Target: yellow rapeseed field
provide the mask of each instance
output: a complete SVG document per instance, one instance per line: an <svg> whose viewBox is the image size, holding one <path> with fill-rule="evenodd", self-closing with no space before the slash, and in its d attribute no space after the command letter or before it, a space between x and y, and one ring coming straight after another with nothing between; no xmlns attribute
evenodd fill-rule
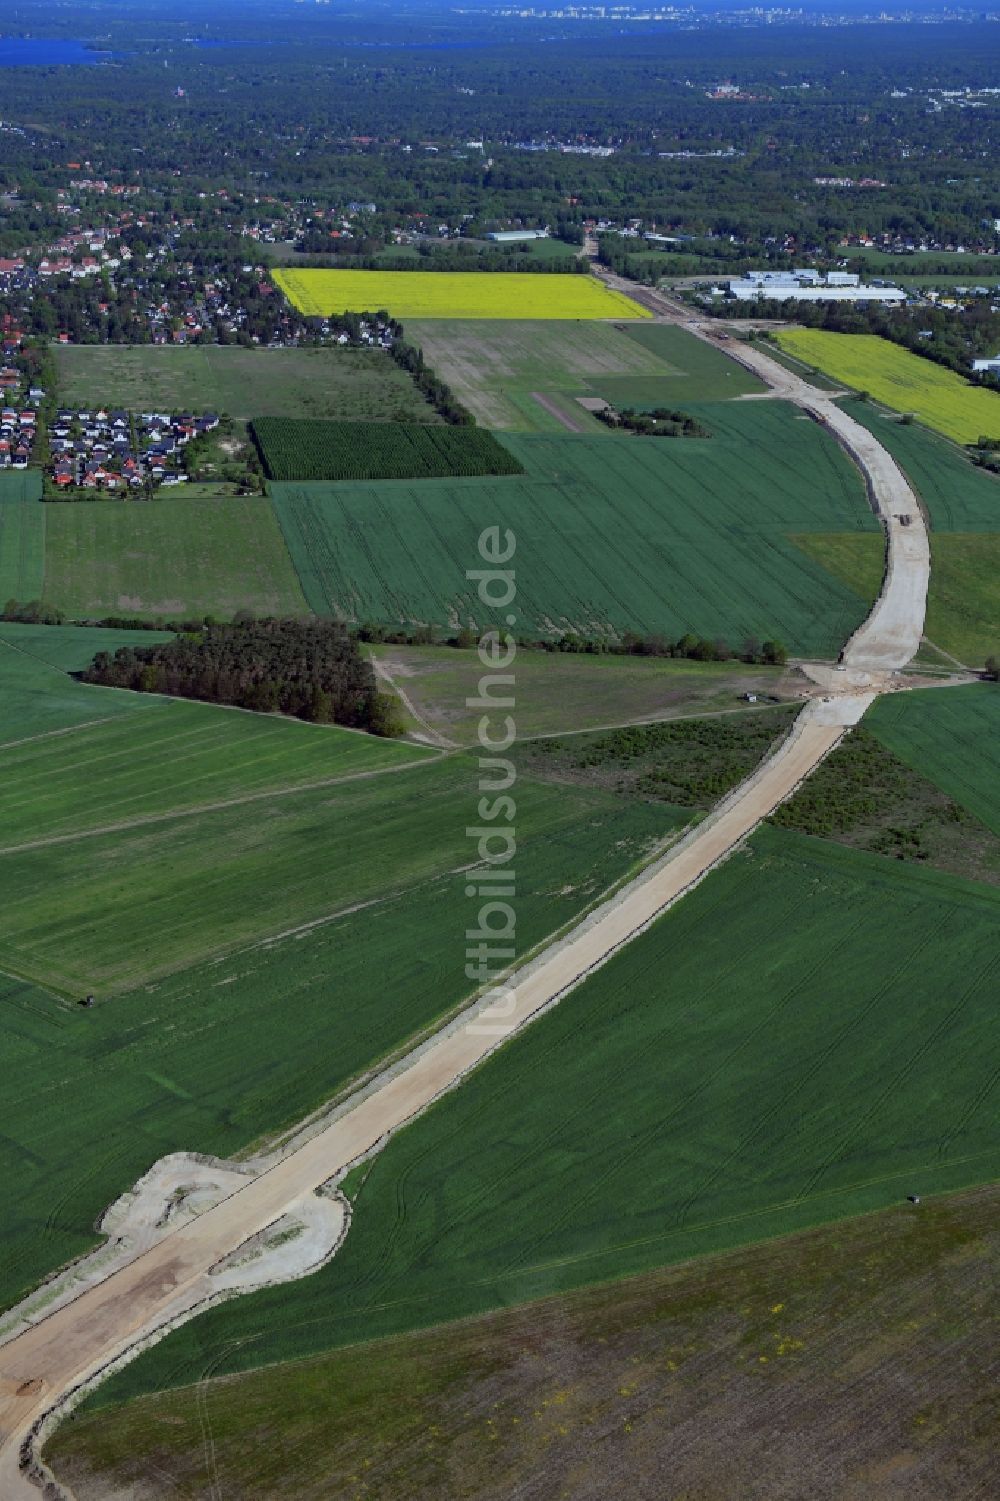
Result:
<svg viewBox="0 0 1000 1501"><path fill-rule="evenodd" d="M273 280L299 311L309 316L326 316L347 311L374 311L385 309L396 318L499 319L579 319L648 318L651 314L629 298L610 289L591 275L515 273L292 269L275 270Z"/></svg>
<svg viewBox="0 0 1000 1501"><path fill-rule="evenodd" d="M1000 438L1000 395L970 384L956 373L874 335L850 335L812 329L794 328L780 331L777 336L781 347L844 385L868 392L873 398L893 410L912 413L915 417L960 444L974 443L981 435Z"/></svg>

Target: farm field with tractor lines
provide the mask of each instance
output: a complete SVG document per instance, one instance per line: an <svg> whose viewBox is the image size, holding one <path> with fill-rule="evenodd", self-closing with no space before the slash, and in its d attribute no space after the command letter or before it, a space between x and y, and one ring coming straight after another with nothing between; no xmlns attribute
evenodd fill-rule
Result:
<svg viewBox="0 0 1000 1501"><path fill-rule="evenodd" d="M42 493L42 480L38 470L29 468L20 471L9 469L0 471L0 508L11 502L38 500Z"/></svg>
<svg viewBox="0 0 1000 1501"><path fill-rule="evenodd" d="M31 984L0 975L0 1064L7 1082L0 1107L0 1166L7 1197L4 1255L0 1260L0 1307L7 1307L40 1278L98 1242L92 1226L104 1208L165 1153L181 1150L233 1155L302 1120L358 1076L441 1020L469 997L465 950L470 905L464 896L471 845L464 831L477 794L470 770L456 761L419 770L402 809L385 800L338 808L335 821L314 817L297 873L313 888L315 919L280 935L281 865L255 891L251 920L235 925L227 902L226 863L239 849L218 849L211 880L196 850L207 856L223 831L187 819L189 841L169 914L133 890L129 913L120 904L132 879L152 883L160 874L148 863L139 871L132 848L108 844L106 859L121 870L116 887L91 890L71 941L85 947L88 916L106 920L90 959L111 955L146 973L163 948L156 940L160 920L180 925L199 910L211 956L110 996L102 985L90 1011ZM519 790L518 945L523 954L572 919L690 816L686 812L525 782Z"/></svg>
<svg viewBox="0 0 1000 1501"><path fill-rule="evenodd" d="M69 676L70 671L85 668L96 651L114 649L121 645L153 644L165 638L162 633L34 626L0 621L0 690L4 711L0 734L0 750L7 765L11 746L38 736L57 734L95 720L109 720L162 702L151 696L144 704L142 696L113 689L89 687Z"/></svg>
<svg viewBox="0 0 1000 1501"><path fill-rule="evenodd" d="M250 427L266 473L270 480L351 480L520 474L523 467L491 433L475 427L377 422L353 423L267 418L256 419Z"/></svg>
<svg viewBox="0 0 1000 1501"><path fill-rule="evenodd" d="M118 991L247 942L326 919L333 913L373 901L468 863L476 851L465 830L476 809L473 766L459 758L435 759L403 771L256 799L251 812L240 802L176 811L171 816L121 829L100 827L0 855L0 897L6 909L0 968L66 994ZM579 789L553 796L550 787L528 781L519 785L518 814L526 834L558 836L557 831L600 812L600 795ZM666 811L663 829L684 817Z"/></svg>
<svg viewBox="0 0 1000 1501"><path fill-rule="evenodd" d="M45 541L45 508L35 499L0 499L0 604L11 598L23 602L39 598L42 592L44 573Z"/></svg>
<svg viewBox="0 0 1000 1501"><path fill-rule="evenodd" d="M925 638L970 668L982 668L987 657L996 652L1000 633L1000 534L931 532L932 564L924 630ZM793 539L798 547L849 588L859 593L877 586L885 564L880 539L866 534L813 534L799 534Z"/></svg>
<svg viewBox="0 0 1000 1501"><path fill-rule="evenodd" d="M1000 394L972 385L957 374L875 335L840 334L823 330L789 327L776 334L779 346L855 390L864 391L886 406L898 412L908 412L957 443L974 443L980 435L1000 439Z"/></svg>
<svg viewBox="0 0 1000 1501"><path fill-rule="evenodd" d="M90 719L101 717L105 695L141 710L145 702L149 709L82 726L71 733L7 748L0 756L0 852L19 844L200 807L428 760L429 753L416 746L324 725L215 705L74 684L93 699Z"/></svg>
<svg viewBox="0 0 1000 1501"><path fill-rule="evenodd" d="M562 274L394 271L279 269L273 272L273 281L299 311L309 316L323 317L358 309L385 310L396 319L440 318L573 320L577 319L650 318L650 313L631 298L611 290L590 274Z"/></svg>
<svg viewBox="0 0 1000 1501"><path fill-rule="evenodd" d="M939 534L986 534L1000 531L1000 478L974 465L964 452L953 443L916 423L904 423L870 403L851 399L839 404L857 421L868 427L901 467L929 514L934 541Z"/></svg>
<svg viewBox="0 0 1000 1501"><path fill-rule="evenodd" d="M351 1231L336 1258L312 1278L219 1307L169 1336L98 1390L90 1405L104 1406L150 1391L456 1320L781 1235L990 1178L998 1165L991 1049L1000 929L1000 891L771 828L762 828L741 851L562 1001L344 1180L355 1207Z"/></svg>
<svg viewBox="0 0 1000 1501"><path fill-rule="evenodd" d="M677 637L688 631L740 645L746 636L781 639L792 653L833 655L866 613L869 601L805 556L789 536L810 530L870 533L875 546L882 542L855 469L818 427L777 402L692 408L716 434L709 440L509 436L504 441L525 467L525 476L498 479L373 483L366 485L276 484L271 487L276 510L309 605L318 613L392 624L423 621L446 628L469 624L483 615L464 576L483 524L501 514L530 564L519 573L520 629L552 636L565 629L588 635L631 630Z"/></svg>

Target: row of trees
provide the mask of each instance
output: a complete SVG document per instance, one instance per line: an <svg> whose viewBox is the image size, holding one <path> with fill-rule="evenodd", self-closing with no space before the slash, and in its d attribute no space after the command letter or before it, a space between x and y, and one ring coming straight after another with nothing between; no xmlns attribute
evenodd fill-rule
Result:
<svg viewBox="0 0 1000 1501"><path fill-rule="evenodd" d="M410 374L417 387L445 421L454 425L470 426L475 424L475 419L471 412L458 401L451 389L426 363L422 352L419 348L406 342L402 336L402 326L394 320L388 320L394 336L389 351L396 364ZM387 318L385 314L378 315Z"/></svg>
<svg viewBox="0 0 1000 1501"><path fill-rule="evenodd" d="M777 637L762 641L748 636L736 651L722 638L703 637L689 632L674 640L660 633L640 633L627 630L620 635L591 636L570 632L554 637L542 638L523 635L516 637L519 649L561 654L628 655L712 661L740 660L750 664L783 665L788 661L787 648ZM446 644L460 650L476 649L481 633L466 627L445 636L431 626L395 627L369 622L358 627L359 640L371 643L423 645Z"/></svg>
<svg viewBox="0 0 1000 1501"><path fill-rule="evenodd" d="M356 638L339 622L267 619L206 627L197 635L182 635L167 643L148 647L121 647L113 654L99 652L83 676L86 682L239 706L260 712L285 713L310 722L341 724L392 737L403 732L394 701L378 692L371 664L361 656Z"/></svg>

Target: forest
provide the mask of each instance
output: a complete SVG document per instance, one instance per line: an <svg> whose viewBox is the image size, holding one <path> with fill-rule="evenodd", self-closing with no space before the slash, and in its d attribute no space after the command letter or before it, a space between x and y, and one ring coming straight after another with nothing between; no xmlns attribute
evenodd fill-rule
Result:
<svg viewBox="0 0 1000 1501"><path fill-rule="evenodd" d="M829 27L776 23L763 27L705 24L682 31L413 7L376 13L277 4L168 7L159 1L144 6L141 38L125 0L68 10L53 0L22 0L4 13L7 32L98 37L111 56L95 67L7 69L4 78L4 118L17 129L0 137L0 188L14 195L0 221L0 254L59 222L56 195L65 186L67 161L155 192L160 208L202 221L209 212L223 223L269 203L335 212L355 200L374 203L364 233L381 244L391 223L462 226L468 236L515 221L573 228L586 218L641 219L688 233L733 236L754 248L791 233L799 245L834 245L843 234L925 235L995 250L996 184L989 165L1000 100L984 95L973 109L930 103L927 92L992 82L996 27L984 20ZM875 180L879 187L848 191L830 183L845 176ZM736 99L709 97L722 79L739 86Z"/></svg>
<svg viewBox="0 0 1000 1501"><path fill-rule="evenodd" d="M378 692L371 663L360 654L357 638L338 622L242 618L229 625L206 625L198 634L184 634L167 643L149 647L121 647L113 654L99 652L82 675L85 682L237 706L262 713L283 713L309 722L338 724L386 736L403 733L393 701Z"/></svg>

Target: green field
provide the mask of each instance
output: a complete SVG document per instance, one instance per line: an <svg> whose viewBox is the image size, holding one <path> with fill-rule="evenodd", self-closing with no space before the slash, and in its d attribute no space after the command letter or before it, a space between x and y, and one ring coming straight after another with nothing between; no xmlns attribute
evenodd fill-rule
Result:
<svg viewBox="0 0 1000 1501"><path fill-rule="evenodd" d="M8 500L0 503L0 607L10 598L22 603L40 598L43 590L46 507L35 501Z"/></svg>
<svg viewBox="0 0 1000 1501"><path fill-rule="evenodd" d="M518 628L548 634L567 629L586 635L631 629L677 637L688 631L740 645L748 635L781 638L793 653L833 655L865 615L869 600L845 587L790 542L789 533L839 530L875 533L876 524L853 466L817 426L776 402L699 407L715 436L704 443L512 436L506 441L527 472L523 478L327 486L273 485L275 506L309 604L317 612L388 623L427 622L446 627L480 621L483 613L464 574L475 562L478 535L485 525L499 523L516 534Z"/></svg>
<svg viewBox="0 0 1000 1501"><path fill-rule="evenodd" d="M683 384L674 388L677 399L685 401L710 402L745 394L762 392L767 388L760 380L716 348L675 325L650 323L645 325L627 325L623 330L627 337L667 364L675 377L683 376ZM595 382L595 388L604 389L599 382Z"/></svg>
<svg viewBox="0 0 1000 1501"><path fill-rule="evenodd" d="M347 423L265 417L254 421L252 431L267 477L272 480L354 480L520 474L522 465L487 431L474 427L381 422Z"/></svg>
<svg viewBox="0 0 1000 1501"><path fill-rule="evenodd" d="M269 614L305 615L308 610L268 499L202 500L173 498L150 505L107 502L52 504L45 506L45 597L74 618L98 618L108 615L191 619L209 613L225 619L241 608Z"/></svg>
<svg viewBox="0 0 1000 1501"><path fill-rule="evenodd" d="M927 509L934 533L1000 532L1000 479L973 465L966 455L953 444L915 423L905 424L870 403L846 401L843 407L852 417L870 429L896 460Z"/></svg>
<svg viewBox="0 0 1000 1501"><path fill-rule="evenodd" d="M796 692L796 674L791 670L732 662L706 663L683 659L520 651L515 660L518 738L591 729L643 719L664 719L687 714L706 714L737 709L745 692L786 697ZM376 658L413 705L420 719L407 718L412 728L428 727L459 745L476 745L481 711L468 706L467 700L477 697L482 668L477 652L449 647L378 645L363 648Z"/></svg>
<svg viewBox="0 0 1000 1501"><path fill-rule="evenodd" d="M214 1487L229 1501L293 1494L300 1501L355 1495L355 1476L363 1474L365 1501L441 1501L445 1474L450 1496L572 1496L584 1454L591 1496L619 1496L625 1474L630 1497L663 1496L662 1477L669 1473L672 1495L715 1501L765 1501L781 1496L832 1500L828 1435L837 1432L836 1479L839 1496L890 1498L881 1477L901 1474L912 1501L939 1501L953 1494L957 1469L965 1496L989 1494L995 1468L994 1430L983 1418L984 1394L992 1391L998 1330L992 1289L1000 1246L1000 1193L990 1188L897 1207L828 1227L493 1314L143 1398L118 1410L74 1415L45 1446L46 1461L80 1501L164 1493L180 1501L201 1501ZM934 1417L927 1412L926 1376L934 1371ZM790 1395L795 1402L795 1424L785 1420Z"/></svg>
<svg viewBox="0 0 1000 1501"><path fill-rule="evenodd" d="M931 538L932 567L924 632L928 640L962 664L981 669L987 657L1000 651L1000 535L993 533L962 534L933 532ZM844 585L859 592L871 588L883 569L882 546L871 536L861 534L821 535L798 535L794 541L808 555L842 581Z"/></svg>
<svg viewBox="0 0 1000 1501"><path fill-rule="evenodd" d="M1000 395L970 383L954 372L875 335L840 334L819 329L790 327L780 330L776 336L781 347L857 391L864 391L892 410L912 414L932 428L959 443L974 443L981 434L1000 439Z"/></svg>
<svg viewBox="0 0 1000 1501"><path fill-rule="evenodd" d="M656 389L656 404L673 406L681 402L714 400L764 388L755 378L684 331L662 325L538 322L436 321L408 321L406 334L421 347L428 362L484 426L515 431L560 432L569 424L594 435L604 431L574 398L604 396L606 390ZM541 403L537 396L543 396L563 419Z"/></svg>
<svg viewBox="0 0 1000 1501"><path fill-rule="evenodd" d="M67 345L55 349L60 402L89 409L96 402L133 409L212 411L240 418L268 415L301 418L438 421L435 413L406 374L382 350L341 348L249 349L211 345L190 347Z"/></svg>
<svg viewBox="0 0 1000 1501"><path fill-rule="evenodd" d="M203 922L203 939L230 952L118 996L87 1011L0 976L0 1175L4 1184L4 1254L0 1261L0 1308L59 1265L96 1243L92 1226L106 1205L166 1152L192 1150L229 1156L305 1117L365 1069L459 1005L470 994L465 966L469 841L463 833L477 799L475 768L452 762L353 785L390 794L349 801L332 789L325 806L311 798L312 819L301 822L298 867L289 874L286 843L267 803L223 828L214 820L183 820L189 837L179 865L159 867L129 840L105 844L105 865L86 858L75 870L43 851L39 866L62 897L50 927L41 937L66 964L79 963L88 950L96 963L145 969L164 945L159 924L177 925L172 950L196 947L189 924ZM579 790L532 785L518 784L518 945L522 954L580 912L684 815ZM328 920L281 939L272 938L295 883ZM254 911L244 924L230 862L245 870L249 843L261 852L258 880L243 892ZM96 841L82 840L72 847L78 857ZM134 879L149 883L141 890L126 890Z"/></svg>
<svg viewBox="0 0 1000 1501"><path fill-rule="evenodd" d="M179 1330L99 1389L97 1403L419 1328L718 1251L992 1178L1000 1165L995 1104L991 1103L1000 892L766 827L749 844L579 988L501 1050L350 1179L355 1202L351 1231L334 1261L312 1277L221 1306Z"/></svg>
<svg viewBox="0 0 1000 1501"><path fill-rule="evenodd" d="M88 829L67 833L72 810L59 794L43 795L23 771L28 790L19 814L29 828L33 798L61 837L35 847L21 839L0 853L0 901L5 909L0 968L70 996L85 991L116 992L244 943L295 929L457 868L470 857L466 827L476 806L474 762L464 758L435 759L394 774L385 774L256 798L252 806L222 798L203 805L196 794L174 794L154 781L148 795L125 768L119 774L129 819L141 818L146 812L165 815L124 828L109 798L107 821L99 822L99 808L84 795ZM518 818L541 834L580 816L583 804L572 798L552 799L549 787L526 781L518 787ZM159 725L134 729L133 738L154 737ZM388 754L421 758L427 753L406 747ZM215 787L225 786L225 770L217 769ZM216 767L217 753L209 749L204 762ZM244 775L252 787L256 773L251 766Z"/></svg>
<svg viewBox="0 0 1000 1501"><path fill-rule="evenodd" d="M42 495L42 477L40 471L33 469L21 470L23 471L8 470L0 471L0 507L12 501L37 501Z"/></svg>
<svg viewBox="0 0 1000 1501"><path fill-rule="evenodd" d="M85 667L97 650L114 650L121 645L153 644L167 638L156 632L122 632L0 623L0 704L3 710L0 725L0 748L39 736L59 732L96 720L108 720L140 710L154 708L166 701L150 696L147 702L137 694L80 684L67 674ZM0 755L0 764L6 764L9 752Z"/></svg>
<svg viewBox="0 0 1000 1501"><path fill-rule="evenodd" d="M425 760L429 753L412 745L336 728L214 705L152 697L153 712L137 712L77 729L73 734L29 742L0 753L0 851L24 842L93 829L242 799ZM146 696L76 684L83 696L93 696L92 715L99 715L106 694L141 708Z"/></svg>
<svg viewBox="0 0 1000 1501"><path fill-rule="evenodd" d="M930 779L1000 835L1000 687L983 684L882 697L865 718L865 723L898 757Z"/></svg>

